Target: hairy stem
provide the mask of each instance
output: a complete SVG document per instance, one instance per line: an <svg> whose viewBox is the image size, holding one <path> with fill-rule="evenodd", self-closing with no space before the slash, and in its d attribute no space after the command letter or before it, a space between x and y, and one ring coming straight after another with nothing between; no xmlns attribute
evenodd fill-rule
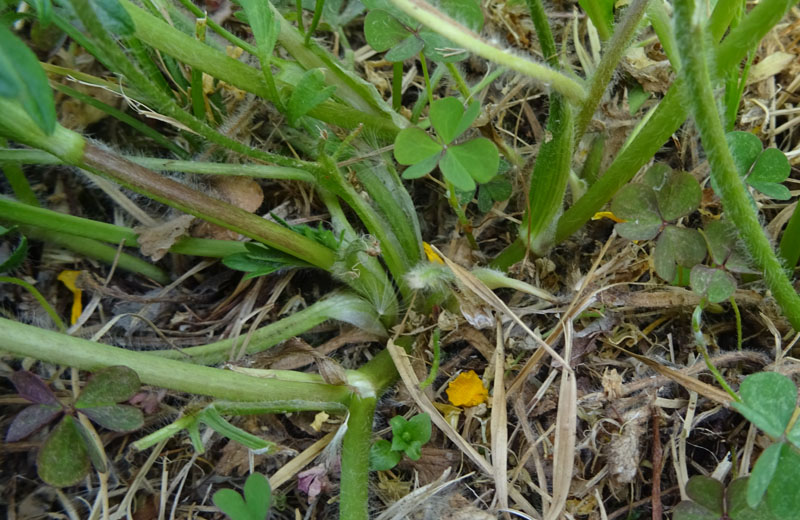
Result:
<svg viewBox="0 0 800 520"><path fill-rule="evenodd" d="M369 494L369 454L371 445L372 425L376 402L375 396L363 397L355 394L350 402L346 433L343 440L341 467L340 512L339 518L345 520L365 520L369 518L368 512Z"/></svg>
<svg viewBox="0 0 800 520"><path fill-rule="evenodd" d="M626 10L623 18L616 28L595 71L590 80L588 94L576 117L575 130L575 140L579 142L590 122L610 83L611 78L624 53L628 46L644 13L649 0L633 0Z"/></svg>
<svg viewBox="0 0 800 520"><path fill-rule="evenodd" d="M757 212L750 203L745 186L738 174L726 140L712 86L712 81L707 57L710 52L702 18L698 17L694 0L678 0L676 4L676 25L682 28L676 35L686 85L685 98L692 109L704 148L711 164L711 175L714 180L726 214L737 228L741 237L755 264L764 274L764 281L795 330L800 330L800 299L770 244L759 222Z"/></svg>
<svg viewBox="0 0 800 520"><path fill-rule="evenodd" d="M517 71L545 84L562 94L572 102L578 103L583 102L586 97L586 93L581 83L567 76L544 65L516 56L490 44L484 40L478 35L422 0L391 0L393 5L434 31L469 51L496 63Z"/></svg>

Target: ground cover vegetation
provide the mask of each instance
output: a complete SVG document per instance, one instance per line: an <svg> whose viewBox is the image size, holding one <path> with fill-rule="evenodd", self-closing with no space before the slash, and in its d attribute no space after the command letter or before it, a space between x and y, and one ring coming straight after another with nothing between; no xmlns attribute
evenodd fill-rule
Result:
<svg viewBox="0 0 800 520"><path fill-rule="evenodd" d="M1 0L0 9L0 281L3 396L2 502L11 517L130 518L497 518L799 519L800 441L794 348L800 324L795 268L800 258L800 218L794 192L799 146L800 11L790 0L610 1L338 0L258 1Z"/></svg>

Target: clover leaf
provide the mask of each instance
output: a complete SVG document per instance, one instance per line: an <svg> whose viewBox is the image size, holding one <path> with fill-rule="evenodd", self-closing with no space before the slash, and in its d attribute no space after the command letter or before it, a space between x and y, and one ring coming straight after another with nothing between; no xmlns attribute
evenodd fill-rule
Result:
<svg viewBox="0 0 800 520"><path fill-rule="evenodd" d="M392 446L392 450L396 451L405 452L407 456L413 460L418 460L421 456L421 447L430 440L431 434L431 420L428 414L423 413L415 416L408 420L401 416L395 416L389 421L393 431Z"/></svg>
<svg viewBox="0 0 800 520"><path fill-rule="evenodd" d="M363 3L370 9L364 21L364 32L366 40L373 49L379 52L388 51L385 57L388 61L399 62L417 55L420 51L431 60L439 62L456 62L464 59L468 56L465 50L457 48L455 44L424 26L392 5L388 0L367 0ZM432 3L441 11L475 32L481 32L484 20L479 3L474 0L440 0Z"/></svg>
<svg viewBox="0 0 800 520"><path fill-rule="evenodd" d="M611 209L615 216L625 221L616 224L616 230L621 236L633 240L650 240L657 237L653 257L656 273L665 280L673 281L678 273L678 266L691 268L703 260L706 254L706 246L702 236L697 230L677 227L671 223L693 212L699 205L702 195L702 191L696 179L686 172L676 172L664 164L656 164L645 173L642 183L629 184L620 190L612 203Z"/></svg>
<svg viewBox="0 0 800 520"><path fill-rule="evenodd" d="M418 460L421 456L421 447L431 439L431 418L426 412L415 416L408 420L401 416L395 416L390 421L393 437L391 442L384 439L377 440L372 446L370 452L370 469L378 471L392 469L400 460L404 452L411 460Z"/></svg>
<svg viewBox="0 0 800 520"><path fill-rule="evenodd" d="M89 470L90 462L100 471L106 471L102 449L81 423L75 420L75 413L81 413L94 422L112 431L127 432L141 428L144 422L141 410L131 406L116 404L128 400L138 391L140 384L137 374L127 366L113 366L99 371L89 380L75 402L68 406L61 403L45 383L36 375L27 371L16 372L10 377L20 396L35 404L24 409L14 418L6 436L6 442L16 442L32 434L59 417L64 416L48 435L37 456L37 467L40 478L48 484L59 487L75 484L83 478Z"/></svg>
<svg viewBox="0 0 800 520"><path fill-rule="evenodd" d="M412 179L421 177L429 173L438 165L444 177L460 191L474 191L476 182L487 183L496 175L499 165L499 156L496 146L487 138L477 138L458 144L452 143L466 131L477 117L481 106L475 101L465 110L456 98L445 98L433 102L430 111L430 121L438 135L438 139L434 139L418 127L410 127L400 132L395 141L394 155L398 163L411 166L403 172L403 178Z"/></svg>
<svg viewBox="0 0 800 520"><path fill-rule="evenodd" d="M269 512L272 497L269 481L261 473L252 473L244 483L243 496L232 489L223 489L216 491L212 497L212 502L232 520L265 520Z"/></svg>
<svg viewBox="0 0 800 520"><path fill-rule="evenodd" d="M479 187L477 199L478 209L483 213L489 212L495 202L500 202L508 199L512 194L512 184L504 177L499 175Z"/></svg>
<svg viewBox="0 0 800 520"><path fill-rule="evenodd" d="M726 134L726 138L739 175L744 178L748 185L771 198L779 200L787 200L792 197L787 187L782 184L790 174L790 165L784 153L772 147L762 151L762 145L758 137L748 132L736 131ZM713 189L719 188L715 184Z"/></svg>
<svg viewBox="0 0 800 520"><path fill-rule="evenodd" d="M763 504L756 508L749 507L746 502L746 489L752 477L739 478L730 483L726 489L721 482L706 476L698 475L690 478L686 485L686 493L690 499L681 502L673 509L672 516L673 520L778 520Z"/></svg>

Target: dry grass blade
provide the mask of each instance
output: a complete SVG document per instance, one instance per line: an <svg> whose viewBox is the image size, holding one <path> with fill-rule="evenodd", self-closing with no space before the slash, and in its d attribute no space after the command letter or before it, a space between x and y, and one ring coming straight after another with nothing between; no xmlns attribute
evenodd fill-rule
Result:
<svg viewBox="0 0 800 520"><path fill-rule="evenodd" d="M448 468L434 481L413 491L401 499L394 503L374 520L395 520L408 518L424 504L426 500L452 485L472 475L471 473L449 480L446 480L450 475L452 468Z"/></svg>
<svg viewBox="0 0 800 520"><path fill-rule="evenodd" d="M726 406L732 402L732 397L725 391L691 377L680 371L675 370L665 366L649 358L629 351L620 347L616 346L619 350L645 364L660 374L679 384L688 390L693 391L707 398Z"/></svg>
<svg viewBox="0 0 800 520"><path fill-rule="evenodd" d="M509 317L537 342L546 352L570 371L569 364L551 347L535 333L513 312L508 307L496 294L467 270L450 260L436 247L432 246L435 251L445 262L448 268L450 268L458 281L465 288L473 293L488 305L496 311L506 314Z"/></svg>
<svg viewBox="0 0 800 520"><path fill-rule="evenodd" d="M337 432L331 432L315 442L283 466L269 478L270 485L273 490L277 488L292 478L298 473L326 448L335 436Z"/></svg>
<svg viewBox="0 0 800 520"><path fill-rule="evenodd" d="M505 359L503 334L501 321L497 318L497 337L493 363L494 367L494 383L492 399L491 419L492 463L494 471L495 489L496 504L502 509L508 509L507 453L508 434L507 427L507 415L504 376Z"/></svg>
<svg viewBox="0 0 800 520"><path fill-rule="evenodd" d="M558 520L566 504L572 479L575 452L577 421L577 386L574 372L570 370L562 370L559 394L559 399L556 423L553 466L552 500L544 520ZM572 331L572 326L571 321L566 323L565 332L565 356L570 357Z"/></svg>

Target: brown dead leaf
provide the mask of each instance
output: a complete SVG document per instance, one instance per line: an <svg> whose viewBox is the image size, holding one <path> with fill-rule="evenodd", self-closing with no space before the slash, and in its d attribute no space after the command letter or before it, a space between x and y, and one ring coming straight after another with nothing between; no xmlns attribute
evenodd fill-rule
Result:
<svg viewBox="0 0 800 520"><path fill-rule="evenodd" d="M217 474L225 476L234 474L238 476L243 476L249 472L249 449L241 444L233 441L228 441L222 449L222 454L216 465L215 470ZM257 465L266 458L266 455L259 455L255 454L254 464Z"/></svg>
<svg viewBox="0 0 800 520"><path fill-rule="evenodd" d="M217 176L212 178L212 189L216 198L229 203L251 213L255 212L261 205L264 199L264 193L259 183L249 177L233 176ZM239 238L238 233L207 222L202 222L192 229L193 236L223 240L235 240Z"/></svg>
<svg viewBox="0 0 800 520"><path fill-rule="evenodd" d="M416 461L404 457L398 465L398 469L405 470L413 470L417 472L420 485L425 485L436 480L446 469L456 467L460 465L462 460L461 454L456 450L442 449L433 447L423 446L421 450L421 458Z"/></svg>
<svg viewBox="0 0 800 520"><path fill-rule="evenodd" d="M179 239L187 234L188 230L195 218L194 216L185 214L153 227L138 226L134 228L135 232L139 233L138 241L142 254L150 257L153 261L157 261L161 259L175 243Z"/></svg>

